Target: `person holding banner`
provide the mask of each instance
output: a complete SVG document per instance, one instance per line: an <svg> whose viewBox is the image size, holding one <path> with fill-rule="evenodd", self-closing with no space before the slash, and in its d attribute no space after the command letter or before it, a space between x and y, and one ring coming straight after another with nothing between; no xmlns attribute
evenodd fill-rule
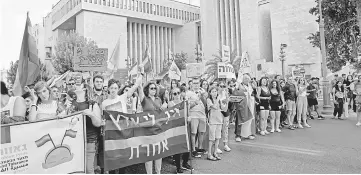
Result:
<svg viewBox="0 0 361 175"><path fill-rule="evenodd" d="M154 82L150 82L144 87L143 92L144 93L140 93L140 99L142 106L143 112L156 111L164 110L167 109L168 105L167 103L163 103L162 105L162 100L158 97L156 96L157 92L158 89L156 84ZM154 160L155 164L155 172L158 174L162 173L161 172L162 163L162 159L156 159L158 160ZM153 161L149 161L145 163L145 166L147 174L152 174L153 170Z"/></svg>
<svg viewBox="0 0 361 175"><path fill-rule="evenodd" d="M21 122L25 121L26 107L24 99L20 97L16 96L10 96L7 88L4 82L2 80L1 82L1 110L0 108L1 116L1 124L5 124Z"/></svg>
<svg viewBox="0 0 361 175"><path fill-rule="evenodd" d="M190 155L189 152L186 152L186 153L174 155L176 166L176 171L179 175L179 173L183 173L183 170L193 170L192 166L188 164L189 159ZM181 97L180 98L181 93L180 89L178 87L174 87L171 92L172 96L171 100L169 103L168 107L170 108L182 102ZM181 165L181 156L183 160L182 167Z"/></svg>

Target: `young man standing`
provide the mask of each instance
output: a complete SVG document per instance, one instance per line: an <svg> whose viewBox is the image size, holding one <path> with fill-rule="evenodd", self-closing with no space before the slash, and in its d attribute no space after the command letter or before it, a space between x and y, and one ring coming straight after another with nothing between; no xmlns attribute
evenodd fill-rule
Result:
<svg viewBox="0 0 361 175"><path fill-rule="evenodd" d="M315 77L311 78L311 82L307 88L307 92L310 94L307 96L308 102L308 112L310 116L311 119L315 119L314 118L312 115L312 109L314 106L314 109L317 114L319 120L321 120L325 119L325 118L321 116L318 110L317 91L318 93L319 88L317 84L317 78L313 78Z"/></svg>
<svg viewBox="0 0 361 175"><path fill-rule="evenodd" d="M297 84L295 80L291 77L290 78L289 76L288 81L283 89L285 101L286 101L286 107L287 117L289 124L289 129L294 131L295 127L293 124L296 113L296 99L298 91Z"/></svg>
<svg viewBox="0 0 361 175"><path fill-rule="evenodd" d="M201 93L199 91L199 87L200 83L199 79L194 79L189 91L186 92L186 97L189 101L190 107L189 112L189 116L188 121L190 121L191 127L191 132L192 152L192 156L198 158L202 157L201 156L198 152L199 150L199 152L203 151L204 152L203 146L204 134L206 131L206 121L205 106L201 100L200 97ZM196 141L196 136L198 132L198 151L195 149Z"/></svg>

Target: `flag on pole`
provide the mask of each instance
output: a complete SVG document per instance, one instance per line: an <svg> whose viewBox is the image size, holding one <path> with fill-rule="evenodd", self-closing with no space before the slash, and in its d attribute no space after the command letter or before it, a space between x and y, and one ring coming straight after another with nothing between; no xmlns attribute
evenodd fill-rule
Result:
<svg viewBox="0 0 361 175"><path fill-rule="evenodd" d="M120 68L121 68L121 57L120 53L121 55L120 42L120 37L118 37L118 40L116 44L112 54L110 58L109 57L108 65L108 69L113 70L111 71L115 71Z"/></svg>
<svg viewBox="0 0 361 175"><path fill-rule="evenodd" d="M179 80L181 79L181 72L178 67L175 63L174 59L169 69L168 75L170 79L174 79Z"/></svg>
<svg viewBox="0 0 361 175"><path fill-rule="evenodd" d="M68 71L66 72L57 78L53 80L53 81L50 86L51 87L56 86L58 87L62 85L64 81L64 78L65 80L68 75L69 75L70 71Z"/></svg>
<svg viewBox="0 0 361 175"><path fill-rule="evenodd" d="M19 59L18 69L17 70L16 79L15 79L13 92L15 96L20 96L22 95L24 91L24 87L27 85L33 84L40 73L40 59L38 58L36 45L35 38L32 36L31 29L32 28L31 23L29 16L29 13L27 13L27 17L25 27L22 43L21 48Z"/></svg>
<svg viewBox="0 0 361 175"><path fill-rule="evenodd" d="M151 56L149 46L147 45L144 56L142 62L142 63L144 67L144 72L146 73L150 73L152 70L152 63L151 58L152 60Z"/></svg>
<svg viewBox="0 0 361 175"><path fill-rule="evenodd" d="M129 76L136 76L138 73L138 67L137 69L138 65L137 63L136 63L132 65L129 70Z"/></svg>

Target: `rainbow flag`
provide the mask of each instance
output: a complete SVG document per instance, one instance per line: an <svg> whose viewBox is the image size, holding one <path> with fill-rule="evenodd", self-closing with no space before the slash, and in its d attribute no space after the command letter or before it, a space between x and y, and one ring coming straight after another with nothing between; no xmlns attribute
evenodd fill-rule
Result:
<svg viewBox="0 0 361 175"><path fill-rule="evenodd" d="M144 163L148 161L154 160L189 151L189 147L187 127L187 122L185 116L186 103L183 102L165 111L146 112L137 114L128 114L111 111L105 111L104 114L106 122L104 129L105 134L104 139L104 145L103 160L101 160L101 166L107 171L125 167L135 164Z"/></svg>

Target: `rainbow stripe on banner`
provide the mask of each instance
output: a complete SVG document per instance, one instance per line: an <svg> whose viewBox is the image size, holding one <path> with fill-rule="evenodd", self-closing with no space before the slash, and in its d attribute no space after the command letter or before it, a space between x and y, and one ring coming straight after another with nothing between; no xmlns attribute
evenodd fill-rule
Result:
<svg viewBox="0 0 361 175"><path fill-rule="evenodd" d="M105 133L104 140L104 159L101 163L105 171L113 170L145 162L162 158L181 153L188 152L189 148L188 135L186 117L186 102L183 102L165 111L158 111L135 114L128 114L111 111L105 111L104 114L106 122L104 129Z"/></svg>

